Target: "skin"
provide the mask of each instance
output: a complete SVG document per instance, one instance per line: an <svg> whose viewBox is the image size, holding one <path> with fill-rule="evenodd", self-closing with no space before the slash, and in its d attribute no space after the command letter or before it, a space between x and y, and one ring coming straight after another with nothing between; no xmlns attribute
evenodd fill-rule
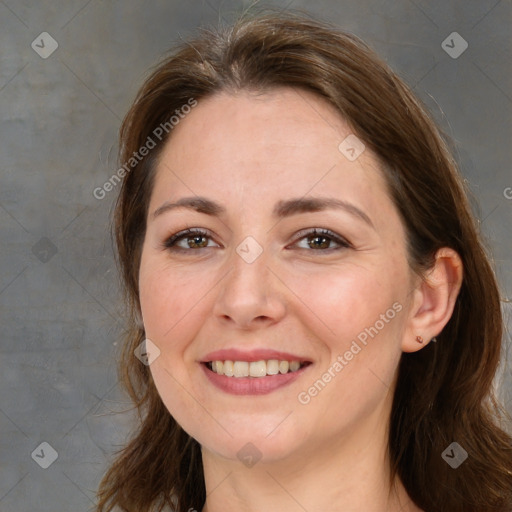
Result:
<svg viewBox="0 0 512 512"><path fill-rule="evenodd" d="M419 350L440 332L451 316L462 277L461 259L451 249L440 249L433 269L424 282L407 267L405 232L396 207L391 201L376 157L367 149L352 162L337 147L352 131L333 107L312 93L285 88L263 93L219 93L200 102L174 130L160 157L148 214L140 271L140 304L147 337L157 345L161 353L149 367L161 398L174 418L202 447L207 499L203 512L305 511L417 511L399 480L388 485L387 430L397 367L402 352ZM199 363L209 351L226 348L271 348L297 354L313 363L297 381L269 394L249 397L226 394L209 383ZM365 329L374 325L397 302L403 309L379 331L308 404L299 403L298 396L323 375ZM344 210L331 209L276 219L271 214L277 201L303 197L326 196L351 202L366 213L374 227ZM196 195L208 197L224 206L226 213L218 217L182 208L171 210L154 217L153 213L166 202ZM210 233L206 239L191 237L180 240L181 252L173 252L163 246L168 236L188 228L202 228ZM250 265L235 250L248 235L255 239L264 252ZM350 242L349 248L339 246L334 240L296 234L310 228L327 228ZM236 453L250 441L262 457L252 468L244 465ZM422 345L414 339L419 335L426 341ZM336 250L316 247L323 243Z"/></svg>

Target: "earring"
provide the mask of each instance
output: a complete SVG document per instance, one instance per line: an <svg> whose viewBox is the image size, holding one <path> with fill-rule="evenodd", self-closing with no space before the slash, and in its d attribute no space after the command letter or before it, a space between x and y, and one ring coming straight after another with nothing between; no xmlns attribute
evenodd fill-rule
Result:
<svg viewBox="0 0 512 512"><path fill-rule="evenodd" d="M420 336L416 336L416 341L421 344L422 343L424 342L423 338Z"/></svg>

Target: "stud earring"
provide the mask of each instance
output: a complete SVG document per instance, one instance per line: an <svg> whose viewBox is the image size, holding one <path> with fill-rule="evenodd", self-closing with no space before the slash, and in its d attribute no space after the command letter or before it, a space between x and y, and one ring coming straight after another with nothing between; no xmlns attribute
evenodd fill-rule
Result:
<svg viewBox="0 0 512 512"><path fill-rule="evenodd" d="M423 338L420 336L416 336L416 341L421 344L424 342Z"/></svg>

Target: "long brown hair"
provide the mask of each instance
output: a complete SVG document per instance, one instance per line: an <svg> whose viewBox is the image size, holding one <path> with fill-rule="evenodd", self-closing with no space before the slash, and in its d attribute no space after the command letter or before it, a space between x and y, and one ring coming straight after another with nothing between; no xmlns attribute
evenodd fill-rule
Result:
<svg viewBox="0 0 512 512"><path fill-rule="evenodd" d="M113 510L148 512L169 506L178 512L202 509L206 497L200 446L175 421L160 399L149 370L134 355L134 350L145 337L140 320L138 277L147 211L155 174L155 162L166 140L172 136L172 126L164 124L177 109L221 91L252 90L263 91L282 86L311 91L328 100L381 162L392 197L406 230L410 268L421 276L432 266L437 249L448 246L458 252L464 265L464 278L452 317L434 343L417 352L402 354L390 420L389 451L393 478L399 476L414 503L426 512L510 512L512 508L512 439L500 423L508 418L492 396L492 382L499 363L503 325L497 281L471 213L467 192L445 138L406 84L358 38L301 14L245 15L229 28L202 31L197 38L181 45L153 70L139 92L120 129L120 164L126 166L115 211L115 232L118 260L125 286L129 321L120 367L121 378L140 413L140 426L129 443L121 450L100 484L98 512ZM468 459L455 470L442 459L442 452L454 441L467 451ZM131 162L134 153L148 143L148 137L158 144L144 157ZM168 130L155 137L156 127L167 126Z"/></svg>

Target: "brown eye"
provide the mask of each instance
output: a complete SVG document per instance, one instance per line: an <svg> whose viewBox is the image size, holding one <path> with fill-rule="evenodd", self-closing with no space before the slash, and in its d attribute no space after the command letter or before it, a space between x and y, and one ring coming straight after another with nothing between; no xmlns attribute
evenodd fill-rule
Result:
<svg viewBox="0 0 512 512"><path fill-rule="evenodd" d="M189 229L177 233L168 238L163 245L167 250L186 251L190 249L201 249L211 247L208 244L211 237L206 231L198 229Z"/></svg>
<svg viewBox="0 0 512 512"><path fill-rule="evenodd" d="M298 247L301 249L309 249L325 251L339 250L343 248L350 248L351 244L343 238L329 230L323 229L316 229L316 228L307 232L303 232L299 233L300 238L297 243L303 240L306 240L307 247ZM333 243L339 247L331 247Z"/></svg>
<svg viewBox="0 0 512 512"><path fill-rule="evenodd" d="M187 241L189 248L206 247L208 244L207 237L206 237L202 235L193 235L192 237L188 236L183 239L187 240ZM205 242L206 239L206 244Z"/></svg>
<svg viewBox="0 0 512 512"><path fill-rule="evenodd" d="M331 239L328 237L315 235L317 236L311 237L307 237L308 241L308 244L314 244L309 246L312 248L325 249L329 248L330 242L331 244Z"/></svg>

